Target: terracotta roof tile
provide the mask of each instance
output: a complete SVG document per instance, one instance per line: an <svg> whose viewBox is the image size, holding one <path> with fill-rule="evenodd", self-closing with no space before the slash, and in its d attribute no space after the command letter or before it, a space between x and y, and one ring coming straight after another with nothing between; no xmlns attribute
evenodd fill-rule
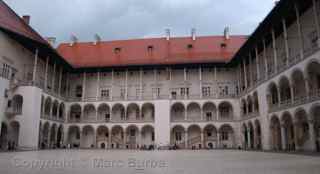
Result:
<svg viewBox="0 0 320 174"><path fill-rule="evenodd" d="M153 65L176 64L201 63L221 63L228 62L238 50L246 40L247 36L232 36L227 40L222 36L202 36L193 41L191 37L180 37L172 38L168 41L164 38L155 38L130 40L108 41L100 42L95 45L91 42L82 42L76 43L70 46L70 43L64 43L60 44L57 50L71 65L77 68L94 67L130 66L137 65ZM119 52L115 54L115 48L122 48ZM150 46L152 46L152 51L150 51ZM226 47L221 46L224 43Z"/></svg>

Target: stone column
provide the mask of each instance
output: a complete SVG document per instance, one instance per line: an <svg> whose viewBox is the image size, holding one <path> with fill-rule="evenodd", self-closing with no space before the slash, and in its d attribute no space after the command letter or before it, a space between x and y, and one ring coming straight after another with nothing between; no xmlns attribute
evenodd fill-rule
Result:
<svg viewBox="0 0 320 174"><path fill-rule="evenodd" d="M310 150L312 151L316 151L316 144L315 135L314 126L314 122L313 120L309 120L308 123L309 130L310 144Z"/></svg>
<svg viewBox="0 0 320 174"><path fill-rule="evenodd" d="M303 46L304 48L303 44L302 31L301 27L300 18L299 10L297 4L294 4L295 12L296 16L296 20L298 29L298 33L300 48L300 58L303 59L304 55Z"/></svg>
<svg viewBox="0 0 320 174"><path fill-rule="evenodd" d="M188 133L186 129L185 132L185 149L188 149Z"/></svg>
<svg viewBox="0 0 320 174"><path fill-rule="evenodd" d="M217 148L220 148L220 132L217 132Z"/></svg>
<svg viewBox="0 0 320 174"><path fill-rule="evenodd" d="M263 39L263 55L265 70L265 77L267 80L268 76L268 64L266 54L266 46L265 39Z"/></svg>
<svg viewBox="0 0 320 174"><path fill-rule="evenodd" d="M201 138L200 136L201 145L201 148L204 148L204 133L202 129L201 131L201 136L200 134Z"/></svg>
<svg viewBox="0 0 320 174"><path fill-rule="evenodd" d="M199 70L199 89L200 87L199 91L200 95L199 94L201 100L203 98L202 89L202 69L200 65Z"/></svg>
<svg viewBox="0 0 320 174"><path fill-rule="evenodd" d="M283 32L284 36L285 45L286 61L286 65L289 66L289 55L290 57L289 53L289 50L288 37L286 23L285 19L282 19Z"/></svg>
<svg viewBox="0 0 320 174"><path fill-rule="evenodd" d="M252 139L251 141L250 129L248 129L246 133L247 133L248 143L248 149L249 149L253 148L251 147L251 143Z"/></svg>
<svg viewBox="0 0 320 174"><path fill-rule="evenodd" d="M36 79L37 68L38 60L38 49L36 49L35 54L34 65L33 69L33 73L32 82L34 86Z"/></svg>
<svg viewBox="0 0 320 174"><path fill-rule="evenodd" d="M108 135L108 148L111 149L112 147L112 131L111 129Z"/></svg>
<svg viewBox="0 0 320 174"><path fill-rule="evenodd" d="M126 149L127 138L127 134L126 130L124 130L123 135L123 147L121 148Z"/></svg>
<svg viewBox="0 0 320 174"><path fill-rule="evenodd" d="M316 4L317 6L316 1L317 0L312 0L313 13L315 25L316 25L316 28L318 39L320 35L320 28L319 23L318 10Z"/></svg>
<svg viewBox="0 0 320 174"><path fill-rule="evenodd" d="M84 72L83 75L83 82L82 87L83 85L82 97L82 101L86 100L85 99L86 91L86 72Z"/></svg>
<svg viewBox="0 0 320 174"><path fill-rule="evenodd" d="M97 74L97 82L96 95L96 101L100 100L99 99L100 85L100 71L98 71Z"/></svg>
<svg viewBox="0 0 320 174"><path fill-rule="evenodd" d="M48 81L47 83L48 77L48 69L49 61L49 57L47 57L46 60L45 72L44 83L44 90L48 90L47 89L48 84L47 86Z"/></svg>
<svg viewBox="0 0 320 174"><path fill-rule="evenodd" d="M110 99L113 100L113 93L114 79L114 71L112 68L111 77L111 86Z"/></svg>
<svg viewBox="0 0 320 174"><path fill-rule="evenodd" d="M278 71L278 62L277 58L278 60L277 56L276 39L274 30L273 28L271 32L272 36L272 44L274 60L274 73L277 73Z"/></svg>
<svg viewBox="0 0 320 174"><path fill-rule="evenodd" d="M299 125L298 122L294 122L294 140L295 148L296 150L300 150L300 148L298 144L298 140L299 128L298 129Z"/></svg>
<svg viewBox="0 0 320 174"><path fill-rule="evenodd" d="M281 124L281 138L282 144L281 142L282 146L282 150L287 150L286 143L287 145L286 139L287 135L285 129L286 129L284 124Z"/></svg>
<svg viewBox="0 0 320 174"><path fill-rule="evenodd" d="M246 90L248 87L247 74L246 65L245 61L246 63L245 58L243 62L244 72L244 77L245 83L244 81L245 87Z"/></svg>
<svg viewBox="0 0 320 174"><path fill-rule="evenodd" d="M59 84L58 91L58 95L61 96L61 92L62 80L62 75L63 69L61 66L59 74Z"/></svg>
<svg viewBox="0 0 320 174"><path fill-rule="evenodd" d="M52 81L52 85L51 83L52 88L52 92L54 92L55 85L55 81L56 69L56 62L54 62L53 72L52 77L53 75Z"/></svg>
<svg viewBox="0 0 320 174"><path fill-rule="evenodd" d="M259 48L255 47L256 62L257 76L257 81L259 82L261 77L260 74L260 65L259 67L260 62L258 53L258 49Z"/></svg>

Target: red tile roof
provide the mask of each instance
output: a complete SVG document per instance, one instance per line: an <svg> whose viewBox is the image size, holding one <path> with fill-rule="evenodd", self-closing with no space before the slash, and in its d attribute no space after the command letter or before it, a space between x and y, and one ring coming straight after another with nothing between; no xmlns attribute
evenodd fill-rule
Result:
<svg viewBox="0 0 320 174"><path fill-rule="evenodd" d="M180 37L172 38L168 41L164 38L155 38L143 39L127 40L113 41L99 42L95 45L91 42L79 42L70 46L70 43L61 43L57 49L60 54L73 66L77 68L94 67L104 67L144 65L167 65L178 64L201 63L223 63L228 62L248 38L245 36L230 36L230 38L226 40L223 36L202 36L193 41L191 37ZM116 53L115 48L120 48L120 52ZM152 46L152 51L148 48ZM225 43L225 47L221 46Z"/></svg>
<svg viewBox="0 0 320 174"><path fill-rule="evenodd" d="M28 38L46 45L48 44L46 40L44 39L35 31L27 24L5 3L1 0L0 1L0 27L10 31L21 35Z"/></svg>

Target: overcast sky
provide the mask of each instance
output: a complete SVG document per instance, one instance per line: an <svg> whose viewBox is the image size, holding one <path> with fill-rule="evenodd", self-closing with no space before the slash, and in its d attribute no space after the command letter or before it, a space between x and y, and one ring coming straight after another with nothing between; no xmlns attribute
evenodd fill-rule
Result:
<svg viewBox="0 0 320 174"><path fill-rule="evenodd" d="M69 42L71 34L76 35L80 41L89 41L93 40L95 32L99 34L103 40L128 39L147 37L164 37L165 29L170 27L172 36L189 36L192 28L196 28L197 35L217 35L222 34L225 26L229 26L231 34L250 34L265 17L274 5L274 0L49 0L3 0L21 16L26 14L31 15L31 26L35 28L42 36L52 36L57 38L58 42Z"/></svg>

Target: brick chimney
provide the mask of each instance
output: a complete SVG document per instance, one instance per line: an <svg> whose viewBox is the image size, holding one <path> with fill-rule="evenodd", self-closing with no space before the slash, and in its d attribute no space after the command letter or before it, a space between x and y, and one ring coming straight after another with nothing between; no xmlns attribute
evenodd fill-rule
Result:
<svg viewBox="0 0 320 174"><path fill-rule="evenodd" d="M22 16L23 21L27 24L29 25L30 23L30 16L29 15L26 15Z"/></svg>

